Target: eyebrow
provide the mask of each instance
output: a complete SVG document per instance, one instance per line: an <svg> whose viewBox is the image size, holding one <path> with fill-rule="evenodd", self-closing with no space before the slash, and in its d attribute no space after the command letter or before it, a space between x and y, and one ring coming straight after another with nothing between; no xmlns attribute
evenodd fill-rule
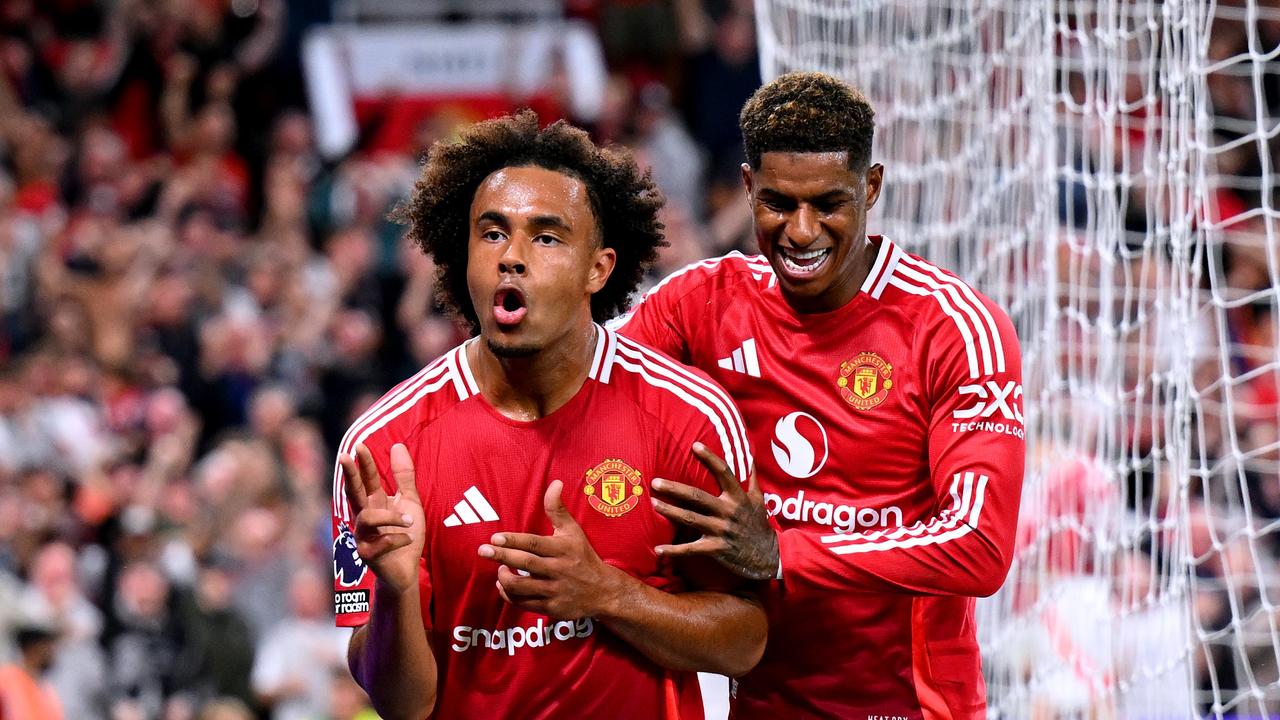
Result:
<svg viewBox="0 0 1280 720"><path fill-rule="evenodd" d="M760 188L759 194L764 195L782 198L812 202L828 202L845 199L852 197L852 193L844 189L836 189L827 191L815 196L802 198L798 198L790 194L768 187Z"/></svg>
<svg viewBox="0 0 1280 720"><path fill-rule="evenodd" d="M559 229L567 233L572 232L572 226L565 220L557 215L547 214L543 215L536 215L530 218L529 224L538 228L554 228ZM477 219L477 225L488 220L506 228L511 225L510 219L505 215L497 211L490 210L482 213Z"/></svg>
<svg viewBox="0 0 1280 720"><path fill-rule="evenodd" d="M572 231L571 225L565 220L559 216L555 215L538 215L531 218L531 225L544 228L550 227L559 229L567 233Z"/></svg>

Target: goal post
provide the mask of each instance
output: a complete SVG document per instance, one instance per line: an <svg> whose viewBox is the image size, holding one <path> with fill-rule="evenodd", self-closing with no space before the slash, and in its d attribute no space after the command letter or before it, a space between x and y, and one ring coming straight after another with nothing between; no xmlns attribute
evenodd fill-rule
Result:
<svg viewBox="0 0 1280 720"><path fill-rule="evenodd" d="M885 190L868 226L959 274L1010 312L1023 348L1028 461L1015 560L1002 592L978 605L990 716L1006 718L1280 716L1280 314L1280 245L1276 162L1280 160L1280 6L1259 0L755 0L762 71L766 80L791 70L821 70L844 78L866 93L878 112L874 156L886 166Z"/></svg>

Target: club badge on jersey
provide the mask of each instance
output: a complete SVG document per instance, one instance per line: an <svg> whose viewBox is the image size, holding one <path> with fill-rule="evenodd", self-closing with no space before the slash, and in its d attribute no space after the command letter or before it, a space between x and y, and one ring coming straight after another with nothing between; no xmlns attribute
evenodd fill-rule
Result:
<svg viewBox="0 0 1280 720"><path fill-rule="evenodd" d="M588 497L588 503L593 509L610 518L621 517L635 508L639 503L644 490L641 481L641 473L619 458L611 458L603 461L585 473L586 483L582 490Z"/></svg>
<svg viewBox="0 0 1280 720"><path fill-rule="evenodd" d="M840 376L836 381L841 397L850 405L861 412L873 409L885 400L893 386L891 374L894 367L876 353L864 351L852 359L844 361L840 367Z"/></svg>

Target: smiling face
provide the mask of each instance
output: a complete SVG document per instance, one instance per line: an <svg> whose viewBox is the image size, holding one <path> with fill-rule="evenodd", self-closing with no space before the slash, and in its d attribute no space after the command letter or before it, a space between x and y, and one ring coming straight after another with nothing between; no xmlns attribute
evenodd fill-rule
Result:
<svg viewBox="0 0 1280 720"><path fill-rule="evenodd" d="M884 168L876 163L864 172L849 168L847 152L764 152L757 170L743 165L743 178L752 208L758 245L774 270L784 297L799 312L811 313L838 309L855 296L870 266L871 248L865 240L866 214L878 199Z"/></svg>
<svg viewBox="0 0 1280 720"><path fill-rule="evenodd" d="M603 287L613 269L616 257L613 249L602 247L598 226L586 187L578 178L540 167L507 167L490 174L477 188L470 211L467 272L469 294L479 321L481 333L491 351L499 357L527 357L546 349L567 334L591 322L591 296Z"/></svg>

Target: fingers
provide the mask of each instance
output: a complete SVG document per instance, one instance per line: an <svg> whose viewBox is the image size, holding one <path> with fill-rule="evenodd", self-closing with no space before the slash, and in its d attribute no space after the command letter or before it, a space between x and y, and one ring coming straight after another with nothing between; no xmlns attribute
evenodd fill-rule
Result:
<svg viewBox="0 0 1280 720"><path fill-rule="evenodd" d="M714 556L728 549L727 543L719 538L704 537L692 542L672 545L661 545L656 547L655 551L658 555L666 557L680 557L705 555Z"/></svg>
<svg viewBox="0 0 1280 720"><path fill-rule="evenodd" d="M356 514L356 539L372 538L384 533L384 529L407 528L413 524L412 516L391 509L367 508Z"/></svg>
<svg viewBox="0 0 1280 720"><path fill-rule="evenodd" d="M693 451L698 460L711 472L726 495L735 498L741 497L743 491L736 476L723 459L700 442L694 442Z"/></svg>
<svg viewBox="0 0 1280 720"><path fill-rule="evenodd" d="M420 503L416 482L416 477L412 459L406 446L400 442L392 446L390 453L390 463L391 471L396 482L397 492L410 501Z"/></svg>
<svg viewBox="0 0 1280 720"><path fill-rule="evenodd" d="M564 505L561 498L563 483L559 480L554 480L548 487L544 495L544 511L556 530L566 530L579 529L578 525Z"/></svg>
<svg viewBox="0 0 1280 720"><path fill-rule="evenodd" d="M366 495L373 495L382 490L380 475L370 452L362 442L355 447L357 457Z"/></svg>
<svg viewBox="0 0 1280 720"><path fill-rule="evenodd" d="M760 488L757 474L754 468L752 468L749 476L748 485L748 494L753 497L758 498L762 497L762 492Z"/></svg>
<svg viewBox="0 0 1280 720"><path fill-rule="evenodd" d="M367 561L376 559L387 553L410 545L414 540L406 533L390 533L381 535L366 541L357 541L357 551L361 558Z"/></svg>
<svg viewBox="0 0 1280 720"><path fill-rule="evenodd" d="M542 579L520 574L506 566L499 566L497 584L505 599L513 604L529 598L546 598L553 594L548 582Z"/></svg>
<svg viewBox="0 0 1280 720"><path fill-rule="evenodd" d="M704 514L721 515L728 514L721 499L702 490L682 483L655 477L651 484L654 491L679 502L681 506L707 511Z"/></svg>
<svg viewBox="0 0 1280 720"><path fill-rule="evenodd" d="M654 499L653 503L655 511L679 525L688 527L704 534L719 537L724 535L729 527L726 520L720 517L708 516L683 508L668 504L660 500Z"/></svg>
<svg viewBox="0 0 1280 720"><path fill-rule="evenodd" d="M493 545L525 552L542 557L549 557L558 555L561 548L554 537L544 536L527 533L517 533L503 532L492 536L491 541Z"/></svg>
<svg viewBox="0 0 1280 720"><path fill-rule="evenodd" d="M501 564L518 571L523 571L535 576L547 576L548 572L545 559L527 552L500 547L488 544L482 544L478 549L477 554L481 557Z"/></svg>
<svg viewBox="0 0 1280 720"><path fill-rule="evenodd" d="M354 515L357 515L366 507L367 499L363 480L356 466L354 458L350 455L344 453L339 455L339 462L342 469L344 488L348 503Z"/></svg>

